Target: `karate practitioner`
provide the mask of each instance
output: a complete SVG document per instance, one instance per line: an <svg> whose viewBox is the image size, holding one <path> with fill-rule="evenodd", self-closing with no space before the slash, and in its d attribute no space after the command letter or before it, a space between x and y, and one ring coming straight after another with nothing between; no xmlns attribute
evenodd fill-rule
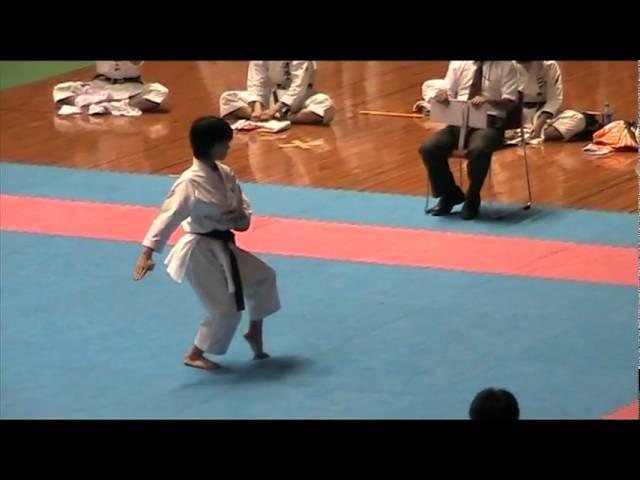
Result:
<svg viewBox="0 0 640 480"><path fill-rule="evenodd" d="M168 90L164 85L157 83L145 83L142 78L142 69L143 61L97 61L96 66L97 75L91 80L86 82L77 81L67 82L56 85L53 90L53 101L60 108L59 113L63 115L78 114L107 114L129 116L138 116L145 112L157 110L165 106L168 95Z"/></svg>
<svg viewBox="0 0 640 480"><path fill-rule="evenodd" d="M524 125L530 129L529 138L534 139L543 137L545 141L566 141L574 139L589 139L592 133L602 127L596 116L573 110L563 110L563 84L561 70L556 61L514 61L519 79L519 89L523 92L524 100Z"/></svg>
<svg viewBox="0 0 640 480"><path fill-rule="evenodd" d="M232 130L226 122L216 117L201 117L192 124L190 138L194 157L192 166L181 175L171 189L158 216L151 226L143 242L144 248L135 266L134 279L139 281L154 265L151 254L162 251L172 233L181 223L185 234L172 249L165 262L169 275L179 283L186 277L207 312L194 340L194 344L183 360L185 365L204 369L214 369L220 366L206 357L205 353L223 355L227 350L238 326L246 297L250 320L249 328L244 336L253 351L255 360L270 357L263 349L262 328L263 319L279 310L280 305L275 272L268 264L236 246L233 231L246 231L250 228L251 213L250 206L232 170L220 162L225 159L233 136Z"/></svg>
<svg viewBox="0 0 640 480"><path fill-rule="evenodd" d="M335 114L334 103L328 95L316 92L313 87L317 67L315 61L251 61L248 68L247 91L231 91L223 93L220 98L220 115L225 119L250 119L256 121L267 121L273 119L289 120L293 123L306 124L330 124Z"/></svg>

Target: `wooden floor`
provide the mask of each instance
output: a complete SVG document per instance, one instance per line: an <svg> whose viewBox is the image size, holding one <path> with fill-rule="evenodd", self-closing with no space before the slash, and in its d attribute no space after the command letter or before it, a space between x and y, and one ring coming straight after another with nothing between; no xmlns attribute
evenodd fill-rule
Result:
<svg viewBox="0 0 640 480"><path fill-rule="evenodd" d="M373 117L358 114L361 109L407 112L419 97L421 84L426 79L443 77L447 62L360 62L319 62L318 88L334 97L338 112L332 127L294 127L286 133L286 138L263 138L256 133L236 135L228 162L242 180L297 185L407 194L424 194L426 173L417 153L418 146L441 126L419 119ZM146 62L145 79L161 82L170 88L171 108L170 113L149 115L141 118L61 118L56 116L51 102L51 88L56 82L89 77L93 72L87 69L0 92L0 160L5 161L119 171L167 174L179 173L191 163L187 135L190 123L196 116L218 112L218 97L224 90L245 88L247 62ZM584 143L551 144L529 148L534 202L538 204L619 211L636 211L638 184L635 168L638 154L630 153L594 158L583 155L581 149ZM560 62L565 82L565 105L587 110L600 110L604 102L610 102L617 118L637 119L637 62ZM526 198L523 166L519 149L513 148L498 152L494 157L493 186L496 198L503 201L522 201ZM321 139L323 144L311 150L283 149L278 146L296 139Z"/></svg>

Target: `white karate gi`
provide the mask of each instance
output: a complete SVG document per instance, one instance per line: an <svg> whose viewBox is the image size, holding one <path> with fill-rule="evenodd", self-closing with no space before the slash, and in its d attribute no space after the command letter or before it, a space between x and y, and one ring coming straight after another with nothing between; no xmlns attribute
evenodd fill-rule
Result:
<svg viewBox="0 0 640 480"><path fill-rule="evenodd" d="M561 71L556 61L531 61L526 68L522 63L514 62L519 76L519 90L523 92L525 104L535 103L538 105L524 109L524 125L531 128L543 112L549 113L552 117L548 125L557 128L564 140L568 140L586 128L586 120L584 115L578 111L562 109L563 95L563 85Z"/></svg>
<svg viewBox="0 0 640 480"><path fill-rule="evenodd" d="M421 109L425 111L430 111L431 107L430 102L435 96L439 90L446 88L446 84L444 79L434 79L425 81L422 86L422 99L415 104L414 109L415 110Z"/></svg>
<svg viewBox="0 0 640 480"><path fill-rule="evenodd" d="M446 84L445 79L431 79L433 80L428 80L423 83L421 91L422 93L422 100L416 104L430 112L430 102L435 96L439 90L443 90L447 88ZM449 65L455 66L460 61L451 61Z"/></svg>
<svg viewBox="0 0 640 480"><path fill-rule="evenodd" d="M224 117L243 107L251 108L250 103L260 102L265 109L279 101L287 105L292 113L297 113L303 110L308 110L323 118L323 124L328 124L332 121L335 114L335 107L332 99L326 94L316 92L313 88L313 84L317 67L314 61L251 61L248 68L247 91L229 91L222 94L220 98L220 115Z"/></svg>
<svg viewBox="0 0 640 480"><path fill-rule="evenodd" d="M227 230L249 226L251 213L250 206L231 168L217 162L218 172L200 160L194 159L193 165L178 178L163 204L161 212L150 228L142 244L160 253L172 233L181 223L185 234L172 249L165 262L169 276L179 283L186 277L208 313L200 326L194 342L197 347L206 352L219 355L226 353L242 316L236 309L230 259L225 245L222 241L195 234L218 230ZM249 253L235 246L229 245L237 258L250 320L259 320L277 312L280 308L275 271L266 263ZM223 220L223 214L232 209L242 209L244 217L239 224L233 225Z"/></svg>
<svg viewBox="0 0 640 480"><path fill-rule="evenodd" d="M138 116L142 114L141 110L131 105L129 101L132 97L139 97L159 105L165 101L168 95L168 90L164 85L157 83L144 83L141 76L141 70L143 62L119 61L98 61L96 65L97 77L87 82L76 81L60 83L53 88L53 99L55 103L72 98L75 105L64 105L59 110L59 115L86 114L110 114L120 116Z"/></svg>

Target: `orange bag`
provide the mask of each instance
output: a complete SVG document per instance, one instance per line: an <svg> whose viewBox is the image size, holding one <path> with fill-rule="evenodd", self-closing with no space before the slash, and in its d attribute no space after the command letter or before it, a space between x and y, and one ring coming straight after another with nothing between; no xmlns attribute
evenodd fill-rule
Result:
<svg viewBox="0 0 640 480"><path fill-rule="evenodd" d="M611 123L607 125L593 134L593 142L583 148L584 153L594 155L605 155L617 151L638 151L637 125L633 122L620 120Z"/></svg>
<svg viewBox="0 0 640 480"><path fill-rule="evenodd" d="M638 145L634 125L630 122L619 120L611 123L594 133L593 138L593 144L607 146L617 151L632 150L638 150Z"/></svg>

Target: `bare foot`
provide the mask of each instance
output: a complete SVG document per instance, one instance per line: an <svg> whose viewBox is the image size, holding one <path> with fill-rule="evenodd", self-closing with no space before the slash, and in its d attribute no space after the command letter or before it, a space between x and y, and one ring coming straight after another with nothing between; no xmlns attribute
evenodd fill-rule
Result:
<svg viewBox="0 0 640 480"><path fill-rule="evenodd" d="M265 352L264 352L261 338L254 336L245 333L243 336L248 343L252 350L254 354L254 360L258 360L270 358L270 356Z"/></svg>
<svg viewBox="0 0 640 480"><path fill-rule="evenodd" d="M222 366L210 360L203 356L185 356L184 361L184 365L195 368L210 370L221 368Z"/></svg>

